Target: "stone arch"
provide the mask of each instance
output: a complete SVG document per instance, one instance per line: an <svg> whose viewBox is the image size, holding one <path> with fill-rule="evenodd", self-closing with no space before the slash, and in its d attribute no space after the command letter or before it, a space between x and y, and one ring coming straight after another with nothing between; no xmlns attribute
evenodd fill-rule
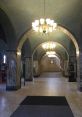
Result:
<svg viewBox="0 0 82 117"><path fill-rule="evenodd" d="M77 64L78 68L77 69L79 69L80 68L78 64L79 64L79 58L78 60L79 56L79 47L76 39L72 33L68 30L62 26L60 25L57 26L57 30L58 30L62 32L68 36L69 37L68 40L69 38L74 45L76 50ZM21 49L24 43L28 38L29 40L29 36L35 34L35 32L31 29L29 30L22 35L19 40L16 50L17 52L21 52ZM17 67L19 67L19 64L18 66L19 62L17 62ZM79 76L79 72L77 72L77 76ZM17 71L19 71L18 69ZM18 56L17 57L18 59ZM78 71L79 70L77 70L77 71ZM18 75L17 76L18 78Z"/></svg>
<svg viewBox="0 0 82 117"><path fill-rule="evenodd" d="M60 46L64 49L67 55L67 59L69 60L69 54L67 50L64 46L65 45L61 45L60 43L52 41L54 43L55 43ZM38 47L42 45L43 43L48 42L48 41L46 41L40 44L35 47L33 52L32 55L33 56ZM49 41L49 42L50 42L51 41Z"/></svg>
<svg viewBox="0 0 82 117"><path fill-rule="evenodd" d="M55 43L56 44L62 48L63 48L66 53L67 57L67 60L65 60L69 62L69 54L66 47L63 47L65 46L57 42L53 41L51 41L51 42ZM32 53L32 59L33 61L33 56L38 47L40 47L43 43L48 42L50 42L50 41L47 41L41 43L35 47L33 52ZM61 54L60 56L59 53L57 53L60 59ZM63 73L64 67L63 65L62 71ZM63 57L61 57L62 59L63 61ZM68 67L68 66L67 65L67 67Z"/></svg>
<svg viewBox="0 0 82 117"><path fill-rule="evenodd" d="M76 40L78 40L74 37L76 36L72 36L74 35L68 30L62 26L60 25L58 25L57 29L61 31L66 34L73 43L76 49L76 56L79 56L79 46Z"/></svg>
<svg viewBox="0 0 82 117"><path fill-rule="evenodd" d="M77 42L76 39L71 32L62 26L60 25L58 25L57 28L57 30L59 30L66 34L73 43L76 49L76 54L78 57L79 53L79 47ZM20 37L17 48L17 51L21 50L22 47L25 41L28 39L29 35L35 34L34 33L34 32L31 28L30 30L26 32Z"/></svg>

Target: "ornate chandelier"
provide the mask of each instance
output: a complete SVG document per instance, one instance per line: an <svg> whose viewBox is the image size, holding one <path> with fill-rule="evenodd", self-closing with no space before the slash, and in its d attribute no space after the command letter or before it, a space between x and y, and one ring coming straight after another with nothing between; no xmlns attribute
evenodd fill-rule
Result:
<svg viewBox="0 0 82 117"><path fill-rule="evenodd" d="M56 29L57 25L58 24L53 21L55 20L45 19L41 18L40 20L36 20L32 23L32 27L34 31L43 33L47 33L51 32Z"/></svg>
<svg viewBox="0 0 82 117"><path fill-rule="evenodd" d="M56 57L56 52L54 51L47 51L46 54L48 57L52 58Z"/></svg>
<svg viewBox="0 0 82 117"><path fill-rule="evenodd" d="M51 32L55 30L57 26L57 23L53 20L52 20L49 18L45 18L45 0L44 1L44 18L38 19L40 20L34 20L36 21L32 22L32 29L37 32L43 33L47 33Z"/></svg>
<svg viewBox="0 0 82 117"><path fill-rule="evenodd" d="M56 45L56 43L52 41L47 41L49 42L46 42L42 44L42 48L45 50L47 50L51 51L51 50L55 49Z"/></svg>

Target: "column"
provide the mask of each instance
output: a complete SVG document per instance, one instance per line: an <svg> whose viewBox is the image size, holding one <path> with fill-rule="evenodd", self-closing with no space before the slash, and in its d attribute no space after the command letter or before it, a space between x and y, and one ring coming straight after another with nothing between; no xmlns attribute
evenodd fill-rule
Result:
<svg viewBox="0 0 82 117"><path fill-rule="evenodd" d="M39 64L38 60L34 60L33 63L33 75L34 77L38 77L40 75Z"/></svg>
<svg viewBox="0 0 82 117"><path fill-rule="evenodd" d="M17 55L16 51L8 51L7 54L7 77L6 86L6 90L16 90L20 88L21 87L20 82L21 69L19 68L21 68L20 64L21 66L20 62L21 64L20 60L20 56Z"/></svg>
<svg viewBox="0 0 82 117"><path fill-rule="evenodd" d="M65 60L64 63L64 76L67 77L68 77L68 60Z"/></svg>
<svg viewBox="0 0 82 117"><path fill-rule="evenodd" d="M69 82L75 82L76 80L76 72L77 74L76 65L76 56L70 56L69 59Z"/></svg>
<svg viewBox="0 0 82 117"><path fill-rule="evenodd" d="M28 58L25 58L25 80L28 81L32 81L33 79L33 66L32 57Z"/></svg>

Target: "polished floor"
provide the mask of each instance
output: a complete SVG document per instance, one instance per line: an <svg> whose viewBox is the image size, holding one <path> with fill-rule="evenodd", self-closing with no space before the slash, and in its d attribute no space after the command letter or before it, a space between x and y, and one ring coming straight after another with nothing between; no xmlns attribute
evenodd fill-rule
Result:
<svg viewBox="0 0 82 117"><path fill-rule="evenodd" d="M62 77L61 73L45 73L43 74L38 78L39 77L35 78L34 78L33 82L26 82L25 87L22 81L22 88L20 90L14 91L5 91L5 85L0 85L0 117L10 117L10 116L15 110L19 105L22 100L27 96L32 96L30 95L35 96L65 96L69 104L74 115L74 117L82 117L82 92L79 92L77 89L77 83L75 82L68 82L67 78Z"/></svg>

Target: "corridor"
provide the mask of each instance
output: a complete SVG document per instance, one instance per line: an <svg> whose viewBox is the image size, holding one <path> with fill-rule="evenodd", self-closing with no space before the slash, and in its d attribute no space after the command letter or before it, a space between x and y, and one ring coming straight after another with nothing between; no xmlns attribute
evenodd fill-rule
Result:
<svg viewBox="0 0 82 117"><path fill-rule="evenodd" d="M11 117L12 113L19 107L21 102L28 96L45 96L43 97L50 96L64 96L65 99L67 99L69 105L75 117L82 117L82 13L80 12L82 8L82 1L78 0L68 0L70 1L62 0L0 0L0 117ZM63 108L57 111L61 116L60 112ZM66 115L70 116L66 111ZM58 99L59 105L60 103ZM35 99L38 100L40 99ZM27 113L26 116L27 117Z"/></svg>
<svg viewBox="0 0 82 117"><path fill-rule="evenodd" d="M82 117L82 93L77 90L77 86L76 82L68 82L68 79L64 77L62 77L61 73L53 73L55 72L49 73L47 72L43 74L39 77L34 78L34 80L32 81L26 82L25 87L22 82L22 88L16 91L1 91L0 89L0 117L10 117L10 116L16 109L19 105L22 100L27 96L65 96L70 106L73 113L74 113L74 117Z"/></svg>

